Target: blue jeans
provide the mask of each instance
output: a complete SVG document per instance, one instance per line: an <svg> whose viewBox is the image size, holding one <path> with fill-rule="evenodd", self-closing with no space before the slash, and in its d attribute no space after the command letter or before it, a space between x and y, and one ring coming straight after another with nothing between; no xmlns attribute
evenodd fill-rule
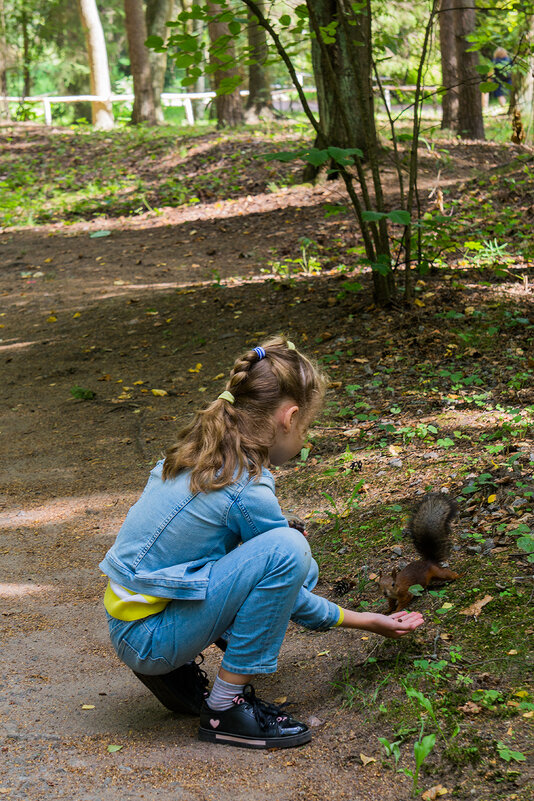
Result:
<svg viewBox="0 0 534 801"><path fill-rule="evenodd" d="M281 528L269 531L246 541L213 564L206 597L202 600L173 600L159 613L134 622L124 622L108 616L111 640L120 659L136 672L151 675L167 673L193 659L205 648L223 635L229 643L221 665L229 672L248 675L275 672L279 652L290 619L313 628L328 629L337 621L337 606L311 593L318 579L318 569L305 538L295 529Z"/></svg>

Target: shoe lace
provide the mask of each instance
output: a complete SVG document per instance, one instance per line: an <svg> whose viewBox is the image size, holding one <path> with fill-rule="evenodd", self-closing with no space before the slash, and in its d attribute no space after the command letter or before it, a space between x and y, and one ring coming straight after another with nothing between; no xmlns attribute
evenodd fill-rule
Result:
<svg viewBox="0 0 534 801"><path fill-rule="evenodd" d="M209 694L208 688L209 682L207 674L200 666L203 664L204 660L203 654L198 654L197 661L191 662L191 669L194 675L195 690L205 699Z"/></svg>
<svg viewBox="0 0 534 801"><path fill-rule="evenodd" d="M246 684L243 689L242 696L247 703L252 707L253 713L259 725L263 729L267 729L272 723L287 720L288 716L283 713L283 709L287 704L287 702L278 706L260 699L256 696L254 688L251 684Z"/></svg>

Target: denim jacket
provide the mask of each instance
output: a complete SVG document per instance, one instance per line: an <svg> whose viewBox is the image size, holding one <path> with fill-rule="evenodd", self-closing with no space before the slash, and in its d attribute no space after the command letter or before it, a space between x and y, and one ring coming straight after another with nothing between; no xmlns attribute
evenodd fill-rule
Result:
<svg viewBox="0 0 534 801"><path fill-rule="evenodd" d="M113 581L133 591L168 599L205 599L212 564L242 542L272 529L289 526L276 500L273 475L264 468L258 481L246 474L225 488L207 493L191 493L189 472L182 472L175 479L162 480L162 460L152 470L146 486L139 500L131 507L114 543L99 566L104 573Z"/></svg>

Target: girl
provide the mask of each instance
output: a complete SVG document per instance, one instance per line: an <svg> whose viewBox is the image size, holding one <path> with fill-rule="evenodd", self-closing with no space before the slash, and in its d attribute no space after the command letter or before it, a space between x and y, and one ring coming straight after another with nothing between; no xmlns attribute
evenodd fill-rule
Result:
<svg viewBox="0 0 534 801"><path fill-rule="evenodd" d="M338 626L358 628L398 639L424 622L418 613L399 612L389 616L344 610L328 600L312 593L318 578L318 569L303 533L291 527L280 510L268 464L279 466L301 451L308 427L322 404L325 384L317 368L286 339L278 336L249 351L235 362L225 391L180 432L178 441L155 467L140 498L130 510L114 544L99 567L110 578L104 599L111 638L118 655L169 709L200 714L199 739L228 745L262 748L298 746L312 739L309 729L276 706L258 699L250 682L254 674L275 672L280 648L290 619L310 629L325 630ZM225 651L221 667L208 696L207 678L194 659L214 641Z"/></svg>

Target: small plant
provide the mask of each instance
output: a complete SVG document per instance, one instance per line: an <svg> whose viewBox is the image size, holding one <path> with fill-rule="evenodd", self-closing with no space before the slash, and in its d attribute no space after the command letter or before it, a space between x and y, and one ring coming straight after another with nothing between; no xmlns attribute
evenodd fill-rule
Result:
<svg viewBox="0 0 534 801"><path fill-rule="evenodd" d="M326 514L334 526L332 534L338 534L341 527L342 520L348 516L353 508L359 504L359 493L364 483L364 479L358 481L350 495L343 503L341 507L337 503L333 496L326 492L321 493L330 503L332 510L326 510Z"/></svg>
<svg viewBox="0 0 534 801"><path fill-rule="evenodd" d="M518 762L522 762L526 760L526 756L522 753L517 751L510 750L502 741L497 741L497 751L501 759L507 762L513 761Z"/></svg>
<svg viewBox="0 0 534 801"><path fill-rule="evenodd" d="M388 757L394 756L393 757L395 761L395 766L397 766L401 755L399 747L402 741L400 740L396 740L392 742L388 741L386 737L379 737L378 739L384 748Z"/></svg>
<svg viewBox="0 0 534 801"><path fill-rule="evenodd" d="M90 400L94 398L95 394L92 390L84 388L75 384L70 390L71 395L75 398L82 400Z"/></svg>

